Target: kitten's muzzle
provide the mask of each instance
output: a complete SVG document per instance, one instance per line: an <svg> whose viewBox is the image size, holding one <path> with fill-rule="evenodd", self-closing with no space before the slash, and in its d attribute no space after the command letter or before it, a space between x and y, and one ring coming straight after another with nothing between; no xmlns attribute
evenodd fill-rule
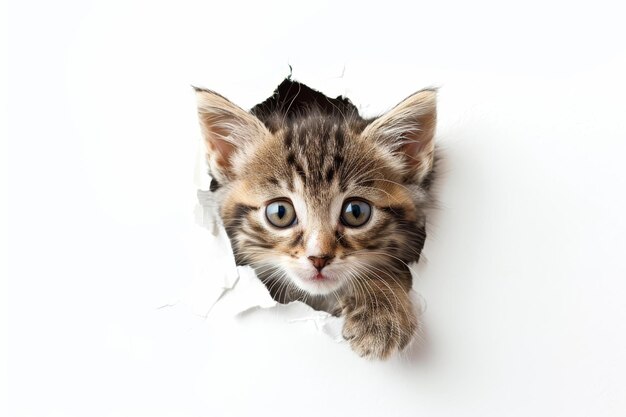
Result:
<svg viewBox="0 0 626 417"><path fill-rule="evenodd" d="M322 270L333 258L333 256L325 255L323 256L309 256L308 259L312 262L313 266L317 269L318 272Z"/></svg>

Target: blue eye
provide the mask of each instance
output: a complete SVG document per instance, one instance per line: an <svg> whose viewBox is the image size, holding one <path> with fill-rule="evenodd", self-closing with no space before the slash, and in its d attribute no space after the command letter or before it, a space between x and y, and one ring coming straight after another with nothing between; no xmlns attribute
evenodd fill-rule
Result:
<svg viewBox="0 0 626 417"><path fill-rule="evenodd" d="M289 201L283 200L275 201L268 204L265 211L266 217L273 226L281 228L285 228L294 224L296 220L296 215L294 207Z"/></svg>
<svg viewBox="0 0 626 417"><path fill-rule="evenodd" d="M347 200L342 207L341 220L344 225L350 227L358 227L364 225L369 219L371 215L371 205L361 200L355 200Z"/></svg>

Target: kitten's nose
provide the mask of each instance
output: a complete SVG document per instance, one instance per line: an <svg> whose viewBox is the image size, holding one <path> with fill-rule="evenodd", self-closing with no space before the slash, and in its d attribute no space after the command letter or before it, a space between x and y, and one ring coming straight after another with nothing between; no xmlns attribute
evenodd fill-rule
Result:
<svg viewBox="0 0 626 417"><path fill-rule="evenodd" d="M313 264L315 268L319 271L327 264L328 264L333 257L331 256L326 255L322 256L309 256L308 258Z"/></svg>

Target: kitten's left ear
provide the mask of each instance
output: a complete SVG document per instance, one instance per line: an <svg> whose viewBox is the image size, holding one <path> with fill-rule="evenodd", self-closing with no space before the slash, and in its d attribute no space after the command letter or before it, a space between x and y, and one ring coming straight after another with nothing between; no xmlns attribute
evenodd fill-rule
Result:
<svg viewBox="0 0 626 417"><path fill-rule="evenodd" d="M426 89L418 92L408 97L388 112L375 120L364 130L363 135L372 139L391 149L393 153L401 154L412 178L419 184L433 168L434 160L434 137L436 126L436 89Z"/></svg>
<svg viewBox="0 0 626 417"><path fill-rule="evenodd" d="M250 146L261 141L270 134L268 130L259 119L234 104L222 96L212 91L194 87L196 91L200 124L203 136L206 144L207 158L212 176L220 183L234 179L237 175L237 155L244 154L250 150Z"/></svg>

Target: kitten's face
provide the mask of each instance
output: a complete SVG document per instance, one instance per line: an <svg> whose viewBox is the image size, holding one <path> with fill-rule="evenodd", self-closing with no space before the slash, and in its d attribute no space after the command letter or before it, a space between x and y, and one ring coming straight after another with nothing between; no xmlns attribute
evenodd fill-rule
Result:
<svg viewBox="0 0 626 417"><path fill-rule="evenodd" d="M208 145L208 158L212 175L220 185L216 192L220 206L220 213L232 243L238 264L251 264L274 294L296 287L311 295L333 294L347 287L368 285L355 279L363 274L383 280L400 280L395 271L418 259L424 242L424 208L428 196L422 184L432 169L434 118L434 92L426 91L410 97L389 113L373 121L367 121L354 114L329 114L313 109L291 118L274 115L262 121L214 93L202 90L199 92L201 125ZM410 287L410 282L401 282L403 286Z"/></svg>
<svg viewBox="0 0 626 417"><path fill-rule="evenodd" d="M239 178L230 184L221 212L240 261L250 263L262 272L268 269L262 276L288 280L309 294L328 294L354 282L353 277L364 272L383 274L383 265L395 262L409 262L415 258L423 242L423 231L417 222L419 215L412 195L420 190L403 183L402 166L387 152L362 135L364 123L345 123L331 124L317 115L299 120L298 124L287 126L270 134L262 141L243 165Z"/></svg>

